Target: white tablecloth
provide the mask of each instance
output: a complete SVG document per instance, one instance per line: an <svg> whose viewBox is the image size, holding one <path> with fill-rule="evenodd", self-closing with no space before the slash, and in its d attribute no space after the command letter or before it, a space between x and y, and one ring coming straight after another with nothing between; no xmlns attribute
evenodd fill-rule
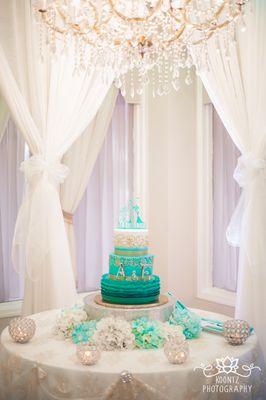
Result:
<svg viewBox="0 0 266 400"><path fill-rule="evenodd" d="M76 346L70 341L64 341L53 335L52 330L58 310L33 315L37 328L34 338L28 344L18 344L13 342L5 328L1 337L0 366L0 400L75 399L91 399L96 400L105 399L109 387L119 379L121 371L126 370L130 371L137 380L148 385L138 399L145 399L166 398L172 400L213 399L266 399L265 380L265 369L255 334L251 336L244 345L235 347L230 345L220 336L215 334L203 333L199 339L190 340L190 357L184 365L171 365L166 358L162 349L156 350L135 350L119 352L103 352L100 360L95 366L82 366L76 358ZM238 382L234 382L233 388L242 386L241 392L229 393L225 392L228 382L221 382L217 387L216 382L217 377L209 378L205 377L202 369L193 370L197 367L210 364L217 364L217 360L227 356L231 357L236 360L239 366L253 364L261 368L260 372L256 367L249 378L240 378ZM223 320L228 318L220 315L198 311L201 315ZM252 385L248 392L243 392L244 385ZM149 389L153 389L153 395L148 395ZM226 378L227 374L220 374L219 377ZM237 374L230 374L236 381ZM112 397L121 400L125 398Z"/></svg>

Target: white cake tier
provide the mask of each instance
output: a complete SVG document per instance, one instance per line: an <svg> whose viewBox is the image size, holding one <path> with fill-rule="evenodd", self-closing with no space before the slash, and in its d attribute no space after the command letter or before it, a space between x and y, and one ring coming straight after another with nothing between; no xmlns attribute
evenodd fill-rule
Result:
<svg viewBox="0 0 266 400"><path fill-rule="evenodd" d="M146 229L115 229L114 232L114 243L115 247L128 248L143 248L148 247L149 244L148 239L148 230Z"/></svg>

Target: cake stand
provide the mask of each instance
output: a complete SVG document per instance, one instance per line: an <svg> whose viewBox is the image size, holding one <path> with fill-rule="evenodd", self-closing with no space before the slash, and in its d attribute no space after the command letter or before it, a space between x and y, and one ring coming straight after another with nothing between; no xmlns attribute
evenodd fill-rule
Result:
<svg viewBox="0 0 266 400"><path fill-rule="evenodd" d="M88 315L90 319L99 319L105 317L111 316L116 317L123 318L127 320L132 320L143 316L147 317L151 319L155 319L164 322L168 320L173 310L175 303L174 299L165 295L160 295L159 302L142 305L122 305L103 302L99 291L95 295L95 293L90 294L84 298L84 308Z"/></svg>

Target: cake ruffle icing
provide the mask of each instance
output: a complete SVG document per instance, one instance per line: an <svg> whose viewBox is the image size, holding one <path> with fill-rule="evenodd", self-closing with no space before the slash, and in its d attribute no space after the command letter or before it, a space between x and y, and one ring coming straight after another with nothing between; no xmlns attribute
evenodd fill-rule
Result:
<svg viewBox="0 0 266 400"><path fill-rule="evenodd" d="M103 301L111 303L122 304L133 304L131 305L145 304L155 302L158 300L160 292L160 279L157 275L153 275L147 280L127 280L111 279L109 274L103 274L101 282L101 292Z"/></svg>

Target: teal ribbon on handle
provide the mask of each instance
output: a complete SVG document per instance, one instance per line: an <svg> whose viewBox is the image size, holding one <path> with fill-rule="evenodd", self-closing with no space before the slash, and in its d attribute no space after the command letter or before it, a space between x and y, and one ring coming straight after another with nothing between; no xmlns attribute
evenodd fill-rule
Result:
<svg viewBox="0 0 266 400"><path fill-rule="evenodd" d="M175 308L171 316L170 315L169 323L183 326L185 336L188 338L198 337L201 330L208 332L214 333L223 334L224 330L224 322L219 320L202 317L191 311L178 299L176 302ZM254 333L254 328L250 326L250 334ZM168 292L168 295L173 296L171 292Z"/></svg>
<svg viewBox="0 0 266 400"><path fill-rule="evenodd" d="M202 329L205 331L217 333L223 333L224 329L223 324L224 326L224 322L218 320L201 317L202 324ZM252 327L250 327L250 335L254 333L254 328ZM205 324L206 322L206 326Z"/></svg>

